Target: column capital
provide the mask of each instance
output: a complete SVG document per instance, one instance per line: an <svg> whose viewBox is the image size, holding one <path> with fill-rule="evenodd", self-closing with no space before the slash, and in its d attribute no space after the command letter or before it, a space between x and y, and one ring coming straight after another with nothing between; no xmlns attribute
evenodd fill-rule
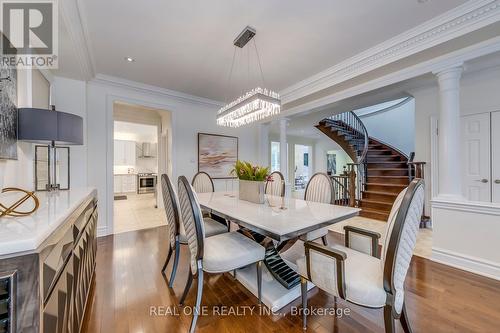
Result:
<svg viewBox="0 0 500 333"><path fill-rule="evenodd" d="M441 69L433 71L433 74L437 76L438 78L449 77L455 77L460 78L464 70L464 64L462 63L457 63L453 65L441 68Z"/></svg>

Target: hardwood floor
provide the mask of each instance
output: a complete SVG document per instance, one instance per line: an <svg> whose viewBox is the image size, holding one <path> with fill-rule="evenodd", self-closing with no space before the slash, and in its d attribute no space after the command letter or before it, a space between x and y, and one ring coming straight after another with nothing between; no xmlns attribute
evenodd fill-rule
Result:
<svg viewBox="0 0 500 333"><path fill-rule="evenodd" d="M184 287L188 270L188 248L182 245L181 258L173 289L169 289L160 271L167 251L167 227L160 227L99 238L95 283L83 326L83 332L97 333L124 332L187 332L191 317L186 313L194 303L196 288L194 283L186 302L186 310L177 305ZM413 332L498 332L500 320L500 282L435 263L426 259L414 256L406 282L406 301ZM302 332L301 317L290 313L290 306L275 315L258 315L257 299L229 275L210 275L206 274L202 304L207 306L208 315L200 316L196 332ZM337 318L331 315L310 315L308 321L308 332L383 332L383 314L379 309L365 309L334 298L314 288L309 294L309 305L315 309L326 308L350 309L350 314ZM242 316L235 314L220 317L211 312L224 305L241 312L246 309L248 315ZM338 237L330 233L330 241L338 241ZM291 305L300 308L298 300ZM398 332L402 332L402 327L397 323ZM250 314L250 307L254 307L254 313ZM149 313L155 309L157 316ZM171 265L167 271L169 275Z"/></svg>

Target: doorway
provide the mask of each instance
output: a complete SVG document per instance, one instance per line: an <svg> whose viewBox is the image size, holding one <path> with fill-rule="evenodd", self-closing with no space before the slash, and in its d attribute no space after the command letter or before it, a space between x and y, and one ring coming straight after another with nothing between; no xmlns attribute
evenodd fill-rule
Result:
<svg viewBox="0 0 500 333"><path fill-rule="evenodd" d="M306 185L310 179L311 173L312 168L311 167L312 147L307 145L295 144L295 148L294 150L295 154L294 159L295 166L294 167L294 186L295 190L300 190L305 189Z"/></svg>
<svg viewBox="0 0 500 333"><path fill-rule="evenodd" d="M113 208L113 233L119 233L162 226L167 223L165 213L161 204L160 175L167 172L169 163L168 158L168 136L169 126L168 119L162 110L149 109L141 106L117 102L113 106Z"/></svg>

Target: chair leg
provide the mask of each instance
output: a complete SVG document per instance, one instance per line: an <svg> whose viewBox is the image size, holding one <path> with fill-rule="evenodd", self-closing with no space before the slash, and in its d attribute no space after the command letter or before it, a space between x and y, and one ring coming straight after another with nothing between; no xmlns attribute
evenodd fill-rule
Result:
<svg viewBox="0 0 500 333"><path fill-rule="evenodd" d="M307 308L307 281L305 278L301 277L301 289L302 309L302 316L303 326L303 330L307 330L307 312L306 314Z"/></svg>
<svg viewBox="0 0 500 333"><path fill-rule="evenodd" d="M394 333L395 331L394 319L393 317L392 310L392 306L388 305L387 304L384 308L384 316L385 332L388 333Z"/></svg>
<svg viewBox="0 0 500 333"><path fill-rule="evenodd" d="M326 246L328 245L327 237L326 235L321 237L323 245Z"/></svg>
<svg viewBox="0 0 500 333"><path fill-rule="evenodd" d="M179 303L180 303L181 307L184 303L185 299L186 298L190 288L193 280L193 276L191 272L190 272L188 276L188 279L183 293Z"/></svg>
<svg viewBox="0 0 500 333"><path fill-rule="evenodd" d="M402 313L400 318L401 324L405 333L412 333L412 331L409 320L405 304L403 302Z"/></svg>
<svg viewBox="0 0 500 333"><path fill-rule="evenodd" d="M200 267L200 269L198 269L197 286L197 294L195 306L193 312L193 317L190 328L189 332L192 333L195 331L196 323L200 312L200 308L203 290L203 271Z"/></svg>
<svg viewBox="0 0 500 333"><path fill-rule="evenodd" d="M166 259L162 268L161 273L164 274L167 267L169 261L171 257L173 251L171 247L170 246L169 244L169 249Z"/></svg>
<svg viewBox="0 0 500 333"><path fill-rule="evenodd" d="M258 298L259 304L262 304L262 261L258 261L256 265L257 265L257 276L258 294Z"/></svg>
<svg viewBox="0 0 500 333"><path fill-rule="evenodd" d="M175 246L175 250L174 261L172 270L169 283L169 287L171 288L173 287L173 283L176 275L176 270L177 270L180 252L180 245L178 240L177 239Z"/></svg>

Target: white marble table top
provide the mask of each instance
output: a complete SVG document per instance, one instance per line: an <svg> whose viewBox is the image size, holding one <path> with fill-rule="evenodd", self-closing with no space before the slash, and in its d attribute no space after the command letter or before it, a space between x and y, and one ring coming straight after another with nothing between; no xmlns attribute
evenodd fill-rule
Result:
<svg viewBox="0 0 500 333"><path fill-rule="evenodd" d="M39 208L34 214L24 217L4 217L0 218L0 256L5 256L24 252L28 253L36 251L39 246L51 235L55 232L60 225L69 217L74 210L89 198L97 192L94 188L76 188L66 191L60 191L51 193L45 192L35 192L40 202ZM16 199L10 194L0 194L0 200L5 204L9 204L10 200L15 201ZM20 210L24 210L22 205Z"/></svg>
<svg viewBox="0 0 500 333"><path fill-rule="evenodd" d="M210 193L201 193L197 194L200 205L234 221L239 224L277 240L282 241L293 238L306 233L358 215L360 209L356 208L305 201L300 199L275 197L276 196L266 196L266 200L264 204L257 204L246 201L238 200L238 192L214 192Z"/></svg>

